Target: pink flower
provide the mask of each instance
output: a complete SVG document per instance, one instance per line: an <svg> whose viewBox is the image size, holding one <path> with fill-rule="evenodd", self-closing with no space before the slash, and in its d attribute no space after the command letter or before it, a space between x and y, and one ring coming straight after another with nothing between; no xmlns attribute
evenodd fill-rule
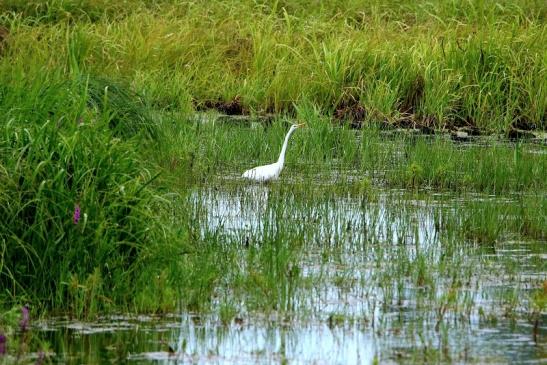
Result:
<svg viewBox="0 0 547 365"><path fill-rule="evenodd" d="M74 209L73 218L73 222L74 224L78 224L80 219L81 210L79 204L76 204Z"/></svg>
<svg viewBox="0 0 547 365"><path fill-rule="evenodd" d="M42 365L45 357L45 355L44 351L40 351L38 354L38 357L35 363L35 365Z"/></svg>
<svg viewBox="0 0 547 365"><path fill-rule="evenodd" d="M20 328L22 332L26 331L28 327L30 317L29 313L29 309L27 305L26 305L22 307L22 315L20 323Z"/></svg>
<svg viewBox="0 0 547 365"><path fill-rule="evenodd" d="M6 345L7 339L5 335L4 334L0 334L0 356L5 355L6 353Z"/></svg>

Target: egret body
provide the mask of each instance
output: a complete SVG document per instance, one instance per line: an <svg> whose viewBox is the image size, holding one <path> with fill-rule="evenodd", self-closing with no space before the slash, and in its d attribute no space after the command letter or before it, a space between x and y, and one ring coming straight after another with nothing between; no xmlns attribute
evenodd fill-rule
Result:
<svg viewBox="0 0 547 365"><path fill-rule="evenodd" d="M268 165L260 166L250 169L244 172L242 176L244 178L260 182L265 182L275 180L279 177L284 165L285 155L289 139L292 134L296 129L305 125L305 123L300 124L292 125L287 134L284 141L279 158L278 158L277 162Z"/></svg>

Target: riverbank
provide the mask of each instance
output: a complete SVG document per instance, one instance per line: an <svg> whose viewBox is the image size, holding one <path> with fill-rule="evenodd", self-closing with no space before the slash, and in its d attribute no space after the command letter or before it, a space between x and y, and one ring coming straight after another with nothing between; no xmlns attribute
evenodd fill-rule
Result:
<svg viewBox="0 0 547 365"><path fill-rule="evenodd" d="M123 6L100 1L75 4L68 2L47 3L10 0L1 5L2 55L0 67L9 68L17 62L42 67L41 72L84 73L118 81L123 80L157 109L187 111L214 109L231 114L287 113L294 117L299 106L312 103L324 116L357 126L379 123L413 128L443 130L466 130L480 134L504 133L510 136L525 130L545 130L547 94L544 45L547 41L545 7L541 1L487 1L457 4L451 1L441 1L434 6L427 2L370 2L366 7L359 1L332 2L312 7L307 1L266 3L250 1L178 4L167 0L151 7L146 1L130 0Z"/></svg>

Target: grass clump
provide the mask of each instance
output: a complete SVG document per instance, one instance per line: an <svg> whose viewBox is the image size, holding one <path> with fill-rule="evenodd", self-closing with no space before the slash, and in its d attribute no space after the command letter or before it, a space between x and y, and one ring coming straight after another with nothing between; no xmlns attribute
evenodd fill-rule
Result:
<svg viewBox="0 0 547 365"><path fill-rule="evenodd" d="M129 300L138 290L135 283L144 283L140 275L161 275L158 260L161 242L163 252L169 251L172 246L166 243L171 233L167 219L157 219L165 212L166 202L150 184L158 176L142 159L138 144L149 143L154 139L153 127L140 101L119 86L89 77L74 78L22 65L7 67L3 62L0 66L0 108L3 118L0 129L0 285L3 289L0 299L6 305L19 301L27 301L40 308L68 310L78 316L92 315L104 309L135 305L135 301ZM149 303L153 310L174 299L170 296L162 303ZM168 279L163 287L169 290Z"/></svg>
<svg viewBox="0 0 547 365"><path fill-rule="evenodd" d="M62 307L75 301L71 296L78 296L82 286L86 292L86 301L97 300L101 297L103 306L122 298L121 293L131 292L132 272L138 268L154 240L162 239L161 225L154 223L159 199L146 185L154 177L140 163L133 144L115 138L101 126L83 125L70 132L62 132L51 122L38 126L23 127L12 121L2 126L3 142L0 146L2 171L1 176L0 242L3 254L0 280L10 298L26 297L30 300L36 299L43 306Z"/></svg>
<svg viewBox="0 0 547 365"><path fill-rule="evenodd" d="M130 89L119 82L100 77L81 77L78 81L82 87L86 88L88 100L88 106L95 109L102 114L108 114L109 123L109 127L114 130L117 135L124 137L129 137L139 133L147 135L149 137L158 137L157 125L152 116L150 110L145 104L141 97L129 91Z"/></svg>
<svg viewBox="0 0 547 365"><path fill-rule="evenodd" d="M414 136L407 133L387 134L376 128L366 128L358 132L348 127L335 127L326 118L311 115L304 119L308 121L308 127L298 131L291 139L286 159L287 165L282 176L286 176L295 171L306 172L310 183L316 184L318 179L325 181L335 180L339 186L355 185L356 190L363 188L359 182L368 179L374 183L390 187L452 191L472 191L498 194L514 191L538 192L545 189L545 172L547 168L547 161L542 154L542 146L526 143L511 143L494 139L479 140L475 143L463 144L444 137ZM165 131L165 143L160 146L160 152L152 155L172 176L179 176L181 180L205 181L221 174L231 174L235 177L248 167L270 163L277 158L284 137L290 124L286 118L275 119L270 126L257 123L254 128L217 121L214 116L206 118L207 122L191 120L183 116L163 121L159 128ZM326 175L317 175L318 170Z"/></svg>

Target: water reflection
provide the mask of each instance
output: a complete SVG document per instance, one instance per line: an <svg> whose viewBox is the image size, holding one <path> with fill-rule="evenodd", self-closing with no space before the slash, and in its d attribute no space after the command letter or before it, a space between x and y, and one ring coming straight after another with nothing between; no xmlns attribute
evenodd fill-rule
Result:
<svg viewBox="0 0 547 365"><path fill-rule="evenodd" d="M280 298L261 298L275 304L270 312L254 310L246 304L253 293L235 299L241 306L236 317L223 322L214 310L208 315L183 314L163 317L107 317L92 323L86 323L55 319L39 323L40 336L50 343L58 361L94 363L127 362L250 364L261 363L329 364L371 364L377 358L381 363L436 362L440 359L448 362L541 363L547 354L547 314L540 315L539 340L534 340L532 324L521 315L514 319L501 316L491 319L488 310L503 310L506 282L503 275L517 275L522 285L515 289L521 295L546 278L545 270L538 270L547 255L546 244L509 240L495 245L453 244L454 237L441 228L452 215L458 216L458 207L465 197L437 195L421 198L398 191L382 191L369 200L351 194L308 196L303 197L270 185L246 185L223 189L216 187L196 190L187 198L202 241L214 237L228 247L243 247L236 250L244 274L253 253L257 255L270 244L286 250L292 260L290 264L298 267L298 280L294 283L282 275L277 280ZM219 292L229 296L231 287L219 288ZM510 205L511 199L503 198L496 203ZM505 266L514 261L513 273ZM528 309L518 308L521 314Z"/></svg>
<svg viewBox="0 0 547 365"><path fill-rule="evenodd" d="M460 363L478 359L491 363L504 363L512 361L518 363L541 364L547 353L547 344L534 342L528 334L530 329L526 322L518 322L509 327L505 325L491 327L474 323L463 328L446 343L441 335L426 344L419 337L405 338L397 327L385 332L371 330L365 323L305 323L282 321L263 318L256 321L223 325L213 317L194 316L185 314L180 317L159 317L140 320L130 317L109 317L93 323L69 322L65 320L52 320L38 324L42 329L42 338L52 343L56 360L73 363L152 362L167 364L200 363L241 364L270 363L313 364L372 364L375 358L382 359L381 363L406 363L414 360L416 347L426 351L444 351L445 347L452 353L451 360ZM406 318L398 318L401 313L391 313L393 322L405 322ZM542 327L542 335L547 334L547 328ZM460 351L452 351L455 345Z"/></svg>
<svg viewBox="0 0 547 365"><path fill-rule="evenodd" d="M382 242L427 245L437 240L438 234L435 223L435 205L415 200L393 201L394 194L381 194L376 197L374 202L363 202L353 197L338 197L334 199L319 199L302 202L290 195L278 196L275 191L272 198L269 185L251 185L229 192L216 189L200 190L193 193L190 197L200 225L202 235L214 231L221 231L224 235L240 237L242 232L252 235L257 239L262 239L265 232L277 234L277 226L272 223L285 225L295 229L300 225L310 226L311 235L306 236L308 241L332 244L344 244L358 247L371 240ZM416 228L412 231L408 229L410 224Z"/></svg>

